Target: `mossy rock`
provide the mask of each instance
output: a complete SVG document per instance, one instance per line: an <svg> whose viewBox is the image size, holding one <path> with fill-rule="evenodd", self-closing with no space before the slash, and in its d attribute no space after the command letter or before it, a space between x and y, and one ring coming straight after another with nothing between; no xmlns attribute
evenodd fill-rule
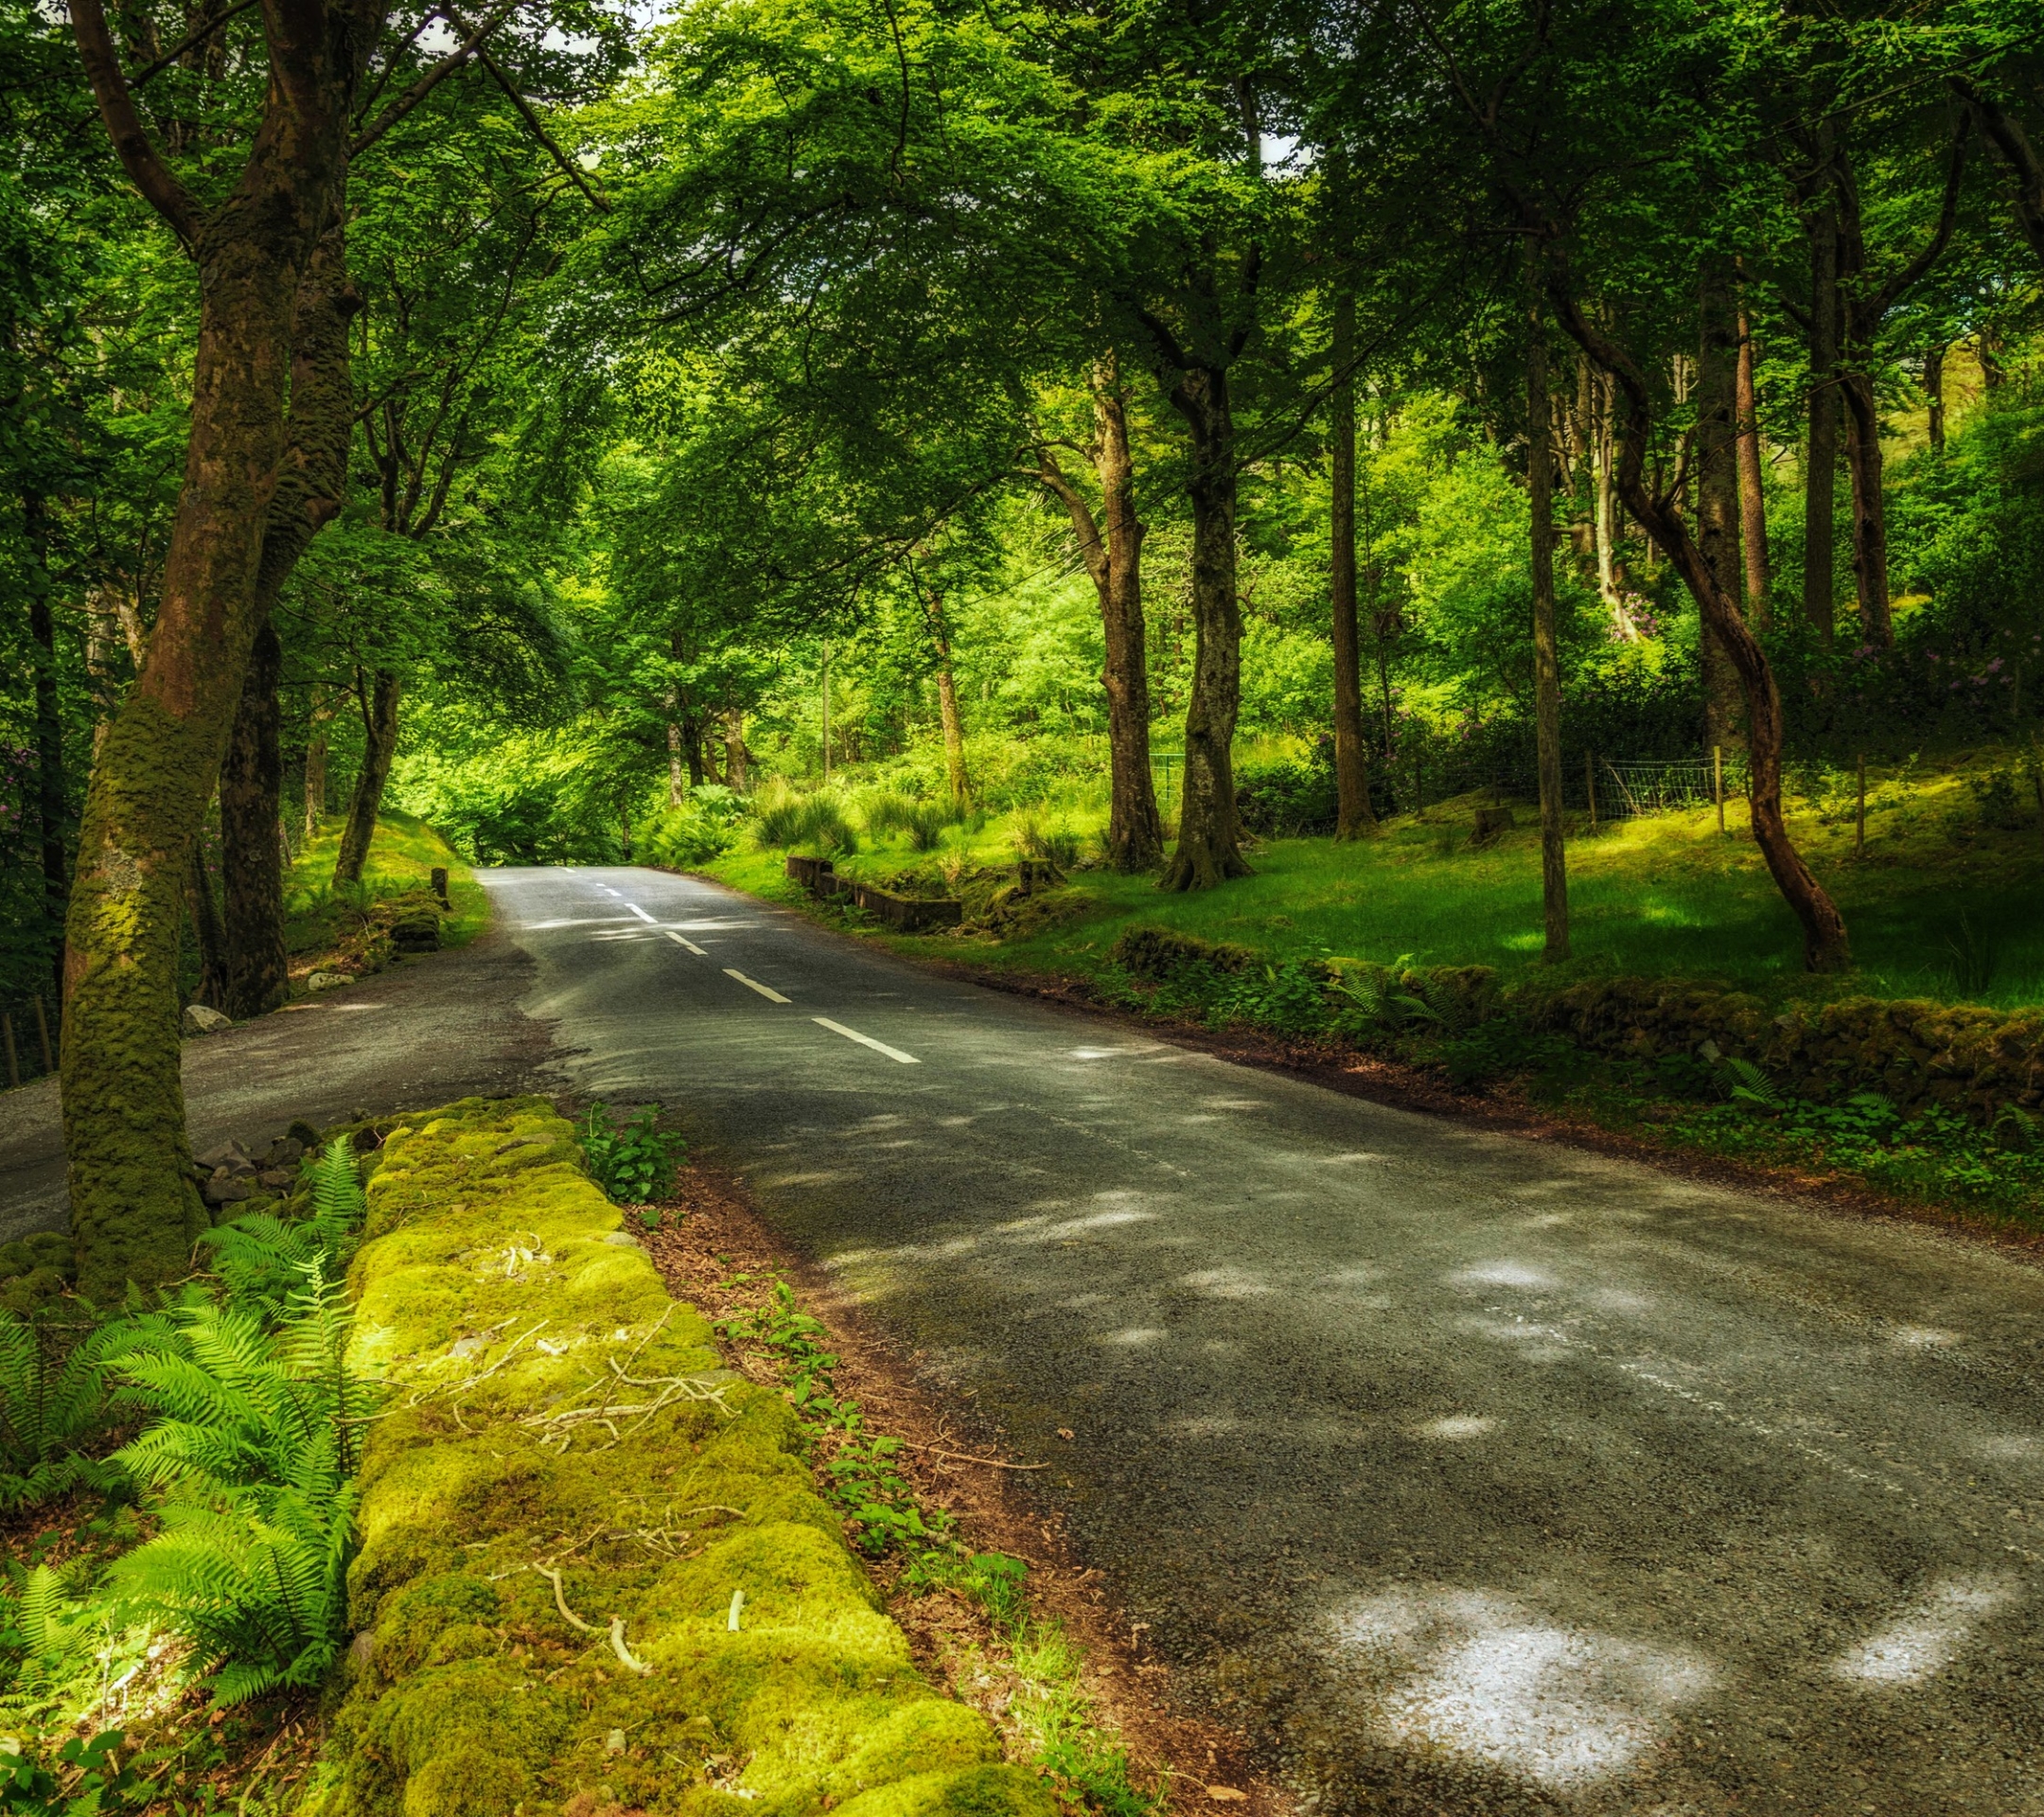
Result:
<svg viewBox="0 0 2044 1817"><path fill-rule="evenodd" d="M1137 926L1125 930L1110 952L1110 961L1135 976L1164 982L1190 965L1205 965L1219 974L1240 974L1262 963L1259 955L1249 947L1214 942L1163 927Z"/></svg>
<svg viewBox="0 0 2044 1817"><path fill-rule="evenodd" d="M326 1817L573 1817L607 1809L798 1817L852 1809L879 1817L1055 1817L1041 1780L1004 1763L985 1719L931 1690L809 1474L801 1427L784 1397L730 1376L699 1314L671 1300L642 1249L607 1244L621 1217L583 1173L572 1128L542 1100L466 1101L392 1130L368 1186L368 1233L349 1274L359 1309L351 1360L387 1386L386 1411L370 1431L361 1475L361 1548L348 1576L356 1645L320 1778L304 1808Z"/></svg>

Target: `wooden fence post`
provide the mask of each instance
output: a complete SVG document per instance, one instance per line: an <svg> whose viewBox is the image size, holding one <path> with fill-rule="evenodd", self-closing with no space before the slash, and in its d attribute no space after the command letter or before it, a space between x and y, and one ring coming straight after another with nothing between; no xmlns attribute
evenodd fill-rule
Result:
<svg viewBox="0 0 2044 1817"><path fill-rule="evenodd" d="M4 1040L9 1085L9 1088L17 1088L22 1085L11 1017L7 1012L0 1012L0 1040Z"/></svg>
<svg viewBox="0 0 2044 1817"><path fill-rule="evenodd" d="M1585 749L1585 778L1590 829L1595 830L1597 824L1597 807L1595 779L1594 751Z"/></svg>
<svg viewBox="0 0 2044 1817"><path fill-rule="evenodd" d="M1724 798L1721 746L1714 746L1714 793L1717 809L1718 828L1721 835L1725 832Z"/></svg>

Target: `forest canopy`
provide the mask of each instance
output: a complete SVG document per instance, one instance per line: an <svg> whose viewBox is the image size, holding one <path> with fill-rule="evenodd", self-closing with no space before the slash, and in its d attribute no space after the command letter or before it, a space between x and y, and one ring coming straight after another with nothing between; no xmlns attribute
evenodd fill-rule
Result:
<svg viewBox="0 0 2044 1817"><path fill-rule="evenodd" d="M1782 807L1799 767L2034 733L2043 645L2038 371L2044 85L2034 11L1991 0L1901 10L1729 12L1679 0L1398 6L1148 5L982 9L911 0L705 0L649 16L583 0L464 10L359 0L128 8L0 12L0 85L13 153L0 186L4 609L0 609L0 1000L62 1002L71 1190L98 1279L158 1276L203 1221L185 1170L175 1031L189 1000L256 1014L288 996L284 866L324 833L337 838L333 887L358 888L379 811L423 815L480 862L703 861L765 803L856 787L962 814L1082 801L1099 820L1097 860L1180 891L1223 888L1251 869L1252 804L1283 796L1285 824L1362 838L1386 818L1480 788L1536 801L1543 821L1549 958L1568 954L1562 817L1588 807L1597 763L1732 762L1758 847L1816 973L1852 965L1851 931Z"/></svg>

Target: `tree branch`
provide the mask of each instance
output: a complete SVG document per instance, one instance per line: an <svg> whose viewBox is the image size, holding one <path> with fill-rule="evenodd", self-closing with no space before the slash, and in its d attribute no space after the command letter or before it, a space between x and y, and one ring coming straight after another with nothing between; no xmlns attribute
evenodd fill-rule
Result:
<svg viewBox="0 0 2044 1817"><path fill-rule="evenodd" d="M1940 215L1932 237L1921 252L1877 291L1867 306L1870 324L1877 326L1898 299L1931 269L1949 244L1954 228L1972 122L1970 107L1961 106L1955 126Z"/></svg>
<svg viewBox="0 0 2044 1817"><path fill-rule="evenodd" d="M610 213L610 204L586 179L579 168L570 160L547 131L528 100L507 78L486 50L479 45L476 54L478 60L511 101L535 137L595 209L602 213Z"/></svg>
<svg viewBox="0 0 2044 1817"><path fill-rule="evenodd" d="M384 109L378 118L356 138L350 148L350 156L357 155L379 139L418 105L446 79L468 64L491 32L520 7L522 0L504 0L464 38L463 43L421 75L414 84Z"/></svg>
<svg viewBox="0 0 2044 1817"><path fill-rule="evenodd" d="M136 113L128 83L121 71L100 0L70 0L69 9L84 69L113 146L132 182L189 251L194 246L202 221L196 201L164 163Z"/></svg>
<svg viewBox="0 0 2044 1817"><path fill-rule="evenodd" d="M238 0L225 10L203 23L169 51L161 56L126 82L131 94L189 52L201 46L235 17L259 4L261 0Z"/></svg>

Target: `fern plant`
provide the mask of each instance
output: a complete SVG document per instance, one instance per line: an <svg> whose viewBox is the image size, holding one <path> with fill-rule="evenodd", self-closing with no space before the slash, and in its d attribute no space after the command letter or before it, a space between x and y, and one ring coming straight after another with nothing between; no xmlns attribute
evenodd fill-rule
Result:
<svg viewBox="0 0 2044 1817"><path fill-rule="evenodd" d="M0 1646L17 1659L9 1690L11 1699L31 1698L62 1685L89 1655L96 1623L70 1593L66 1574L43 1561L30 1568L10 1561L8 1574L14 1580L12 1591L0 1604L5 1625L0 1627Z"/></svg>
<svg viewBox="0 0 2044 1817"><path fill-rule="evenodd" d="M162 1530L114 1566L109 1585L123 1611L185 1635L217 1672L214 1702L224 1707L280 1686L314 1684L345 1642L344 1573L352 1544L361 1429L373 1411L371 1388L344 1367L349 1311L344 1291L317 1259L305 1265L280 1328L272 1333L255 1311L195 1297L176 1309L169 1342L126 1354L117 1367L128 1386L122 1398L159 1416L115 1459L148 1488Z"/></svg>
<svg viewBox="0 0 2044 1817"><path fill-rule="evenodd" d="M1736 1056L1726 1056L1722 1063L1733 1082L1729 1093L1733 1103L1771 1114L1779 1114L1785 1107L1785 1101L1778 1089L1761 1069L1752 1062Z"/></svg>
<svg viewBox="0 0 2044 1817"><path fill-rule="evenodd" d="M345 1137L334 1138L304 1170L310 1188L310 1207L307 1216L287 1220L266 1212L250 1213L214 1227L199 1239L213 1254L213 1266L231 1297L273 1321L281 1316L308 1266L317 1261L326 1279L342 1277L364 1216L365 1203L356 1158Z"/></svg>
<svg viewBox="0 0 2044 1817"><path fill-rule="evenodd" d="M105 1428L107 1406L105 1366L114 1329L94 1330L54 1312L29 1318L0 1311L0 1511L48 1501L78 1487L109 1488L119 1474L84 1450Z"/></svg>

